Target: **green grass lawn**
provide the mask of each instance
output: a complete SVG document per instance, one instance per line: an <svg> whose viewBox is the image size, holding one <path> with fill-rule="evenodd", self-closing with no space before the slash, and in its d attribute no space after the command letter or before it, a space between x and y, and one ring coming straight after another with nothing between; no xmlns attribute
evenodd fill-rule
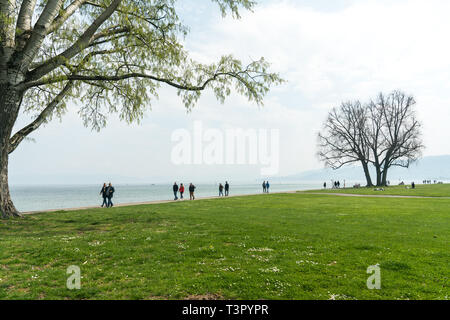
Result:
<svg viewBox="0 0 450 320"><path fill-rule="evenodd" d="M343 193L350 194L373 195L388 195L411 196L434 197L450 197L450 184L438 184L434 185L416 185L416 189L407 189L407 186L397 186L385 187L383 191L375 191L376 187L366 188L362 188L352 189L354 188L341 189L311 190L305 192L312 193Z"/></svg>
<svg viewBox="0 0 450 320"><path fill-rule="evenodd" d="M402 199L350 198L303 194L276 194L167 204L40 214L16 220L0 221L0 299L176 299L210 297L230 299L449 299L450 199ZM66 268L72 264L81 267L81 290L69 291L66 287ZM368 267L377 264L381 267L381 290L368 290L366 284Z"/></svg>

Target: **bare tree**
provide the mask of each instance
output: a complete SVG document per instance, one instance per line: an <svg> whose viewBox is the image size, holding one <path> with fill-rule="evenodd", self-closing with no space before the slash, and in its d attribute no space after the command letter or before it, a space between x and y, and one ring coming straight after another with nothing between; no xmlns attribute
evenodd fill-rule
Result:
<svg viewBox="0 0 450 320"><path fill-rule="evenodd" d="M421 138L421 124L417 119L415 109L416 102L413 96L404 93L400 91L394 91L386 96L380 93L376 101L369 103L368 107L371 111L372 126L368 129L375 129L377 135L369 135L372 152L377 175L377 184L381 186L386 186L389 169L396 166L406 168L419 159L424 148Z"/></svg>
<svg viewBox="0 0 450 320"><path fill-rule="evenodd" d="M365 134L367 119L367 109L359 101L343 103L339 108L335 108L330 112L324 125L323 132L318 134L319 159L324 162L326 166L336 170L341 168L346 165L357 163L361 164L367 181L367 186L373 186L369 170L370 158L370 151L365 139Z"/></svg>
<svg viewBox="0 0 450 320"><path fill-rule="evenodd" d="M157 98L160 85L167 85L176 89L186 108L191 109L205 89L210 89L221 103L233 90L260 105L271 86L283 82L279 75L268 71L269 64L262 58L245 65L231 55L222 56L217 63L206 65L193 61L183 46L183 38L187 33L187 27L181 23L177 13L176 0L0 0L0 216L4 218L20 215L11 201L8 182L8 157L27 136L52 119L64 114L69 101L74 101L81 105L79 112L85 123L95 129L105 126L108 114L115 113L128 123L139 121L150 106L152 100ZM229 11L237 19L241 8L251 10L256 2L252 0L211 0L218 4L223 16ZM13 134L12 130L21 111L38 115L33 121Z"/></svg>
<svg viewBox="0 0 450 320"><path fill-rule="evenodd" d="M327 166L337 170L345 165L359 162L362 166L368 186L373 186L369 168L372 164L375 169L377 186L387 186L389 169L395 166L407 168L420 157L424 146L421 140L421 125L416 116L414 108L416 104L415 98L399 91L394 91L387 95L380 93L375 100L363 105L359 102L345 103L338 109L334 108L330 113L325 123L324 132L319 134L319 157Z"/></svg>

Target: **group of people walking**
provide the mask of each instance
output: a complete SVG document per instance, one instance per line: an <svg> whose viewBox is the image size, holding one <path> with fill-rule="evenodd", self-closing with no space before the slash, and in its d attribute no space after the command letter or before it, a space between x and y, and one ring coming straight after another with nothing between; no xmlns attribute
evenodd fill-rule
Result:
<svg viewBox="0 0 450 320"><path fill-rule="evenodd" d="M103 201L101 207L109 208L114 206L112 200L115 190L111 183L107 184L105 182L100 192L101 197L102 195ZM182 182L179 186L176 181L173 186L174 201L183 200L186 189ZM226 181L225 184L219 183L219 197L228 197L230 193L230 185L228 181ZM188 187L189 194L190 196L190 200L195 200L195 191L197 187L192 183ZM270 185L269 181L264 181L262 186L263 188L263 193L269 193Z"/></svg>
<svg viewBox="0 0 450 320"><path fill-rule="evenodd" d="M332 181L332 189L340 189L341 187L341 182L339 181ZM328 183L324 182L323 187L325 189L327 188L327 184ZM344 181L344 189L345 187L345 179Z"/></svg>
<svg viewBox="0 0 450 320"><path fill-rule="evenodd" d="M263 193L269 193L270 185L269 181L264 181L262 185L263 189Z"/></svg>
<svg viewBox="0 0 450 320"><path fill-rule="evenodd" d="M100 192L101 197L102 195L103 201L101 207L107 206L105 207L108 208L113 207L113 203L112 200L115 190L111 183L110 182L108 186L105 182Z"/></svg>
<svg viewBox="0 0 450 320"><path fill-rule="evenodd" d="M219 197L228 197L229 195L230 186L228 182L227 180L224 186L221 182L219 185ZM224 192L225 190L225 194Z"/></svg>
<svg viewBox="0 0 450 320"><path fill-rule="evenodd" d="M174 201L176 201L179 199L183 200L184 198L185 187L183 183L179 184L181 185L179 187L176 181L173 186L174 197ZM188 188L188 189L190 196L190 200L195 200L195 192L196 186L191 183L190 184ZM180 194L180 198L178 198L178 193Z"/></svg>

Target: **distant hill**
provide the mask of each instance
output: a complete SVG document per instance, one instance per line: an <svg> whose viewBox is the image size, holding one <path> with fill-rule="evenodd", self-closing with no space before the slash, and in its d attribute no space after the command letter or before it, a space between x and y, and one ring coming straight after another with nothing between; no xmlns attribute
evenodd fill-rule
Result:
<svg viewBox="0 0 450 320"><path fill-rule="evenodd" d="M450 155L444 155L442 156L432 156L423 158L408 169L395 167L390 169L389 179L393 184L399 181L416 181L420 182L424 180L429 180L450 181ZM365 180L362 168L357 166L348 166L335 171L327 168L318 170L308 171L299 174L283 177L283 180L294 181L320 181L343 180L359 182L359 181L364 182ZM375 179L375 172L372 172L372 179Z"/></svg>

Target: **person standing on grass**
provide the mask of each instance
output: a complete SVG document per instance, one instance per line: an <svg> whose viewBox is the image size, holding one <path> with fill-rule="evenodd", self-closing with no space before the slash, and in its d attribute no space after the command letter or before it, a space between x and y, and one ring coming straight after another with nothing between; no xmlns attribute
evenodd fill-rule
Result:
<svg viewBox="0 0 450 320"><path fill-rule="evenodd" d="M107 186L105 182L100 192L100 195L102 195L103 201L102 206L101 204L102 209L104 206L107 206Z"/></svg>
<svg viewBox="0 0 450 320"><path fill-rule="evenodd" d="M323 185L324 189L326 189L327 185L327 183L325 181Z"/></svg>
<svg viewBox="0 0 450 320"><path fill-rule="evenodd" d="M266 193L266 182L264 181L262 185L263 189L263 193Z"/></svg>
<svg viewBox="0 0 450 320"><path fill-rule="evenodd" d="M177 194L179 190L179 188L176 182L175 182L173 186L174 200L174 201L178 200L178 198Z"/></svg>
<svg viewBox="0 0 450 320"><path fill-rule="evenodd" d="M266 193L270 193L269 192L270 185L268 180L266 183Z"/></svg>
<svg viewBox="0 0 450 320"><path fill-rule="evenodd" d="M219 197L223 196L222 197L224 196L223 190L224 192L224 187L220 182L219 189Z"/></svg>
<svg viewBox="0 0 450 320"><path fill-rule="evenodd" d="M107 208L110 208L114 206L114 204L112 202L113 195L115 191L115 189L112 185L110 182L107 188L107 197L108 199Z"/></svg>
<svg viewBox="0 0 450 320"><path fill-rule="evenodd" d="M194 193L196 188L191 182L189 188L190 196L190 200L195 200L195 196Z"/></svg>
<svg viewBox="0 0 450 320"><path fill-rule="evenodd" d="M184 191L185 193L185 188L182 182L180 185L179 193L180 191L180 198L181 200L185 198L183 198Z"/></svg>
<svg viewBox="0 0 450 320"><path fill-rule="evenodd" d="M225 196L228 197L229 195L229 190L230 186L228 182L229 181L226 181L225 186Z"/></svg>

